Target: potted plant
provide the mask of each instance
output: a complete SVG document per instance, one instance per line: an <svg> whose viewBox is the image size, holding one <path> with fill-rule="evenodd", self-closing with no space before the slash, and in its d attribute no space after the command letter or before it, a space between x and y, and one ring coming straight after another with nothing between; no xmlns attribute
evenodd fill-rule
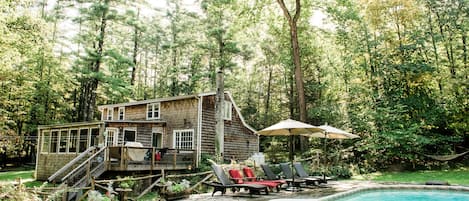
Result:
<svg viewBox="0 0 469 201"><path fill-rule="evenodd" d="M165 182L163 180L163 187L160 193L161 196L167 200L177 200L179 199L188 198L191 192L190 191L190 182L184 179L182 181L178 183L178 182L169 181Z"/></svg>

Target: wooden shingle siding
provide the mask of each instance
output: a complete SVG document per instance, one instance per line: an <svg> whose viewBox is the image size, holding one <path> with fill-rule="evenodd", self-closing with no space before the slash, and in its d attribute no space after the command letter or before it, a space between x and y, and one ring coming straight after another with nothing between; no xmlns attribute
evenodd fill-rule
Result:
<svg viewBox="0 0 469 201"><path fill-rule="evenodd" d="M127 106L125 108L125 119L128 120L146 120L146 115L147 115L146 111L147 109L147 105L145 104L141 105Z"/></svg>
<svg viewBox="0 0 469 201"><path fill-rule="evenodd" d="M71 154L67 154L61 153L63 154L40 154L37 161L36 177L36 179L41 181L43 180L47 180L47 178L61 168L69 161L70 161L79 155L75 153ZM83 159L80 163L84 161L86 159Z"/></svg>
<svg viewBox="0 0 469 201"><path fill-rule="evenodd" d="M118 128L119 130L119 144L123 144L123 140L124 130L126 128L135 128L137 129L136 133L137 137L136 142L140 142L143 146L147 147L151 147L152 143L151 139L152 133L152 128L155 127L163 127L162 123L153 123L150 121L147 123L142 123L120 122L111 122L106 125L106 127L111 128Z"/></svg>
<svg viewBox="0 0 469 201"><path fill-rule="evenodd" d="M232 109L232 120L224 120L224 157L244 160L251 156L254 153L258 152L258 138L252 131L245 127L234 107ZM201 148L202 153L215 154L215 127L216 123L215 116L215 96L205 96L203 100L202 127L202 144ZM229 96L225 96L225 100L230 101Z"/></svg>
<svg viewBox="0 0 469 201"><path fill-rule="evenodd" d="M173 130L194 129L194 148L197 147L197 141L195 140L197 135L197 121L198 121L197 117L198 103L197 99L193 98L191 99L187 99L179 100L168 102L162 102L160 106L161 116L160 114L161 119L167 122L166 127L167 136L163 140L164 144L169 145L164 147L174 148L173 145Z"/></svg>

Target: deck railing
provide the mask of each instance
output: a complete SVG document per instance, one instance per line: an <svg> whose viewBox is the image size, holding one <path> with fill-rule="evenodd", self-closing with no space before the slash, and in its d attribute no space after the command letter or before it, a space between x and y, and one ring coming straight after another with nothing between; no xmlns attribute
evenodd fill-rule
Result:
<svg viewBox="0 0 469 201"><path fill-rule="evenodd" d="M109 149L106 160L108 163L108 170L122 171L143 170L158 170L165 169L169 170L190 169L195 165L195 150L165 149L167 148L162 149L153 147L139 147L117 146L112 146L107 148Z"/></svg>

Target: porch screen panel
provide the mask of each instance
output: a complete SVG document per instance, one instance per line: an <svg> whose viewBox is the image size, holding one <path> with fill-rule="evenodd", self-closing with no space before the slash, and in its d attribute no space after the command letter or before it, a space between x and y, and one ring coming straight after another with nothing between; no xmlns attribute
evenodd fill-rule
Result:
<svg viewBox="0 0 469 201"><path fill-rule="evenodd" d="M60 131L59 146L59 152L61 153L65 153L67 150L67 146L68 136L69 138L68 134L68 130L62 130Z"/></svg>
<svg viewBox="0 0 469 201"><path fill-rule="evenodd" d="M92 128L91 131L91 139L90 146L94 146L97 145L97 138L99 134L99 128Z"/></svg>
<svg viewBox="0 0 469 201"><path fill-rule="evenodd" d="M42 153L48 153L50 148L50 131L43 131L42 146L41 154Z"/></svg>
<svg viewBox="0 0 469 201"><path fill-rule="evenodd" d="M174 148L179 149L188 150L192 150L193 148L193 142L194 130L190 129L192 130L175 130L174 133Z"/></svg>
<svg viewBox="0 0 469 201"><path fill-rule="evenodd" d="M56 153L57 151L58 146L58 142L59 132L57 131L52 131L51 134L51 140L50 151L48 152L52 153Z"/></svg>
<svg viewBox="0 0 469 201"><path fill-rule="evenodd" d="M89 129L87 128L83 129L80 129L79 144L79 152L84 152L88 147L87 148L88 144L88 133Z"/></svg>
<svg viewBox="0 0 469 201"><path fill-rule="evenodd" d="M69 151L69 153L73 153L77 151L78 139L78 130L70 130L69 145L68 153Z"/></svg>

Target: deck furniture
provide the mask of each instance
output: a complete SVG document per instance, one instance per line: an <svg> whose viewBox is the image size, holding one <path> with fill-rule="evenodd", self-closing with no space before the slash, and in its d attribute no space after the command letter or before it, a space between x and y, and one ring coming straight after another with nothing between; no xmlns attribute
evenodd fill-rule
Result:
<svg viewBox="0 0 469 201"><path fill-rule="evenodd" d="M265 164L262 164L261 167L263 170L265 175L268 180L276 180L280 179L280 176L275 174L271 169L269 165Z"/></svg>
<svg viewBox="0 0 469 201"><path fill-rule="evenodd" d="M254 171L249 167L245 167L243 168L243 172L245 176L245 178L246 178L251 181L260 181L258 180L264 181L268 181L277 183L281 184L285 184L287 183L286 180L280 179L266 179L262 178L262 179L255 176Z"/></svg>
<svg viewBox="0 0 469 201"><path fill-rule="evenodd" d="M293 172L290 166L290 163L280 163L280 166L287 180L288 179L293 179ZM313 185L315 186L319 184L319 180L318 178L310 177L297 177L295 174L295 180L299 179L300 180L304 180L304 183L307 185Z"/></svg>
<svg viewBox="0 0 469 201"><path fill-rule="evenodd" d="M262 192L266 192L264 193L268 194L268 187L264 185L254 184L236 184L231 181L225 173L222 167L214 164L211 166L214 173L217 177L219 181L220 182L204 182L204 184L211 186L215 189L212 193L212 197L216 192L220 191L223 196L226 192L226 189L231 189L233 193L234 192L235 192L242 188L249 190L249 194L252 196L254 194L259 194Z"/></svg>
<svg viewBox="0 0 469 201"><path fill-rule="evenodd" d="M230 177L233 182L237 184L258 184L267 186L270 189L276 189L277 192L279 192L281 184L281 183L269 181L245 181L239 170L235 169L230 169L229 172Z"/></svg>
<svg viewBox="0 0 469 201"><path fill-rule="evenodd" d="M297 162L293 164L293 165L295 169L296 174L301 178L313 178L318 179L318 183L320 184L322 183L326 184L327 182L328 181L333 179L330 177L324 176L326 175L320 176L313 176L308 174L304 168L301 163Z"/></svg>

